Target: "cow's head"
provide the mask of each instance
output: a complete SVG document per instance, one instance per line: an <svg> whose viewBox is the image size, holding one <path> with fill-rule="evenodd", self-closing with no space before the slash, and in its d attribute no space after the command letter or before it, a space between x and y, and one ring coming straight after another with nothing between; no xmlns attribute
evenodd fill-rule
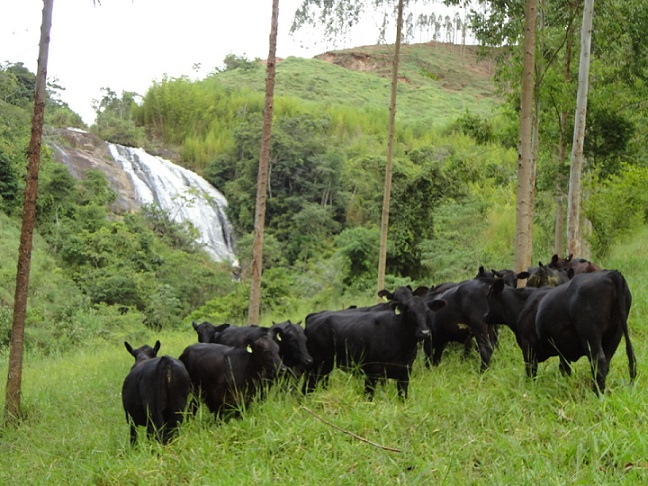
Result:
<svg viewBox="0 0 648 486"><path fill-rule="evenodd" d="M273 323L270 329L279 345L282 359L285 365L292 369L298 368L298 371L302 371L311 367L313 363L313 359L307 350L306 343L307 339L303 329L298 323L293 323L289 320L281 323Z"/></svg>
<svg viewBox="0 0 648 486"><path fill-rule="evenodd" d="M391 307L395 314L400 315L400 320L402 324L413 333L414 337L418 340L424 340L430 333L427 323L427 319L429 308L422 297L415 295L410 286L403 286L398 288L392 293L386 290L379 291L379 296L389 299Z"/></svg>
<svg viewBox="0 0 648 486"><path fill-rule="evenodd" d="M276 376L280 373L288 371L280 356L280 350L279 346L272 336L268 334L254 340L250 339L247 343L247 349L252 355L254 361L261 371L261 375L267 378L271 378Z"/></svg>
<svg viewBox="0 0 648 486"><path fill-rule="evenodd" d="M209 322L205 321L198 325L195 321L192 321L192 325L198 336L198 342L203 343L214 343L216 334L221 332L231 325L226 323L218 326L215 326Z"/></svg>
<svg viewBox="0 0 648 486"><path fill-rule="evenodd" d="M135 349L125 340L124 344L127 350L135 359L136 363L148 359L155 358L161 346L161 344L158 339L153 347L146 344L140 347Z"/></svg>

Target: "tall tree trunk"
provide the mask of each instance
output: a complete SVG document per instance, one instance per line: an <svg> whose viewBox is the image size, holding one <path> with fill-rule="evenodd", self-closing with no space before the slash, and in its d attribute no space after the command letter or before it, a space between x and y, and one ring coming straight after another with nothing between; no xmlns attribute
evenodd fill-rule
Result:
<svg viewBox="0 0 648 486"><path fill-rule="evenodd" d="M395 126L396 103L398 80L398 74L402 27L403 21L403 0L399 0L398 6L397 27L396 37L392 70L392 80L389 119L387 157L381 223L378 276L377 285L379 291L384 289L386 266L387 240L388 234L390 201L392 180L393 150Z"/></svg>
<svg viewBox="0 0 648 486"><path fill-rule="evenodd" d="M531 265L532 247L533 201L534 197L535 173L532 142L534 87L535 45L537 14L537 0L526 0L525 15L524 55L523 64L520 127L520 133L517 181L515 271L520 272L526 270Z"/></svg>
<svg viewBox="0 0 648 486"><path fill-rule="evenodd" d="M268 178L270 161L271 135L273 112L273 103L276 67L276 53L279 7L279 0L273 0L272 9L271 30L269 40L269 51L267 63L266 85L264 115L264 120L262 132L261 151L258 173L254 233L250 298L248 314L248 324L258 324L260 315L261 280L262 272L263 246Z"/></svg>
<svg viewBox="0 0 648 486"><path fill-rule="evenodd" d="M585 0L581 34L581 51L579 65L579 77L571 160L568 202L568 216L567 241L568 253L577 255L581 253L580 230L581 177L583 161L583 149L585 133L588 90L591 42L591 36L594 8L594 0Z"/></svg>
<svg viewBox="0 0 648 486"><path fill-rule="evenodd" d="M559 125L560 130L558 146L558 164L559 168L556 183L556 211L555 224L554 253L562 256L565 252L565 237L566 233L565 222L565 203L566 195L565 190L566 180L563 174L562 168L566 160L567 144L566 124L568 115L566 111L561 111L559 117ZM571 77L572 35L571 37L572 26L571 22L569 29L566 35L564 75L565 85L569 84Z"/></svg>
<svg viewBox="0 0 648 486"><path fill-rule="evenodd" d="M53 6L53 0L44 0L43 5L39 53L34 100L34 107L31 130L31 136L28 151L28 165L24 201L21 235L19 247L13 317L4 416L5 423L17 423L20 417L23 356L23 346L33 238L38 190L38 181L45 106L47 69Z"/></svg>

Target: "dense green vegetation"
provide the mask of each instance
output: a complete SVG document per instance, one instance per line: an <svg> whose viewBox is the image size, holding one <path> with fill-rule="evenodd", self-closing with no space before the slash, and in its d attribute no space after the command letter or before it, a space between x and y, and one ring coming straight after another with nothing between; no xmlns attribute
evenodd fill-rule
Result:
<svg viewBox="0 0 648 486"><path fill-rule="evenodd" d="M118 94L107 88L96 106L97 122L91 129L109 141L177 154L176 161L202 174L226 195L236 234L238 256L243 268L241 283L232 281L229 268L211 262L192 243L191 228L178 227L152 206L139 214L116 216L109 211L114 196L101 173L90 171L84 180L77 181L43 149L38 218L39 241L28 320L27 344L45 351L64 350L85 337L143 322L153 329L180 328L192 319L245 323L262 114L264 69L259 62L231 56L224 69L196 82L181 78L155 81L137 105L135 92ZM382 206L390 59L388 45L328 53L320 59L285 59L278 66L264 256L263 313L288 313L307 302L316 307L375 295L380 214ZM501 97L492 77L492 60L479 58L475 48L426 44L403 46L389 236L387 285L436 283L473 276L479 265L499 268L512 266L515 222L516 118L507 99L514 98L514 90ZM585 209L593 228L589 241L594 259L604 257L616 239L646 221L648 174L639 153L641 127L630 125L633 137L618 139L616 149L602 142L609 130L591 131L601 150L591 149L599 162L587 173ZM29 95L34 76L18 64L0 70L0 198L2 240L10 255L17 246L29 118ZM556 179L561 171L543 150L540 155L534 235L534 259L547 261L553 252ZM1 327L6 344L13 295L13 259L2 261ZM56 101L56 87L50 87L47 122L51 126L83 126L66 106Z"/></svg>
<svg viewBox="0 0 648 486"><path fill-rule="evenodd" d="M639 382L628 386L626 361L621 351L613 363L605 399L591 394L588 364L581 360L572 379L561 377L553 360L543 365L536 383L524 379L522 360L510 333L504 333L489 373L478 375L476 358L464 363L451 348L439 369L428 370L417 360L408 403L399 403L392 385L380 390L373 404L361 401L361 380L335 371L330 388L305 397L272 389L267 400L252 407L241 419L217 425L205 410L183 427L179 439L167 448L147 443L131 450L118 392L132 359L123 348L124 339L136 345L161 339L163 352L176 356L195 339L190 319L246 323L248 278L262 105L263 68L255 62L231 57L222 71L196 82L183 78L155 81L138 106L135 93L104 92L92 130L111 142L176 152L176 161L202 174L227 195L238 242L237 252L243 267L242 282L232 281L230 269L210 261L192 242L192 229L176 225L155 207L120 217L109 212L114 196L102 174L90 171L84 180L74 180L44 146L26 336L23 420L18 430L4 430L0 450L0 482L132 484L245 482L436 483L638 482L647 467L642 380L646 357L646 229L648 175L642 149L642 113L628 114L609 132L611 116L593 117L590 152L596 161L587 173L585 211L592 224L592 257L606 267L622 270L634 295L630 325L639 363ZM262 291L262 324L288 319L300 322L310 311L374 303L387 116L386 46L334 54L338 64L291 58L279 63ZM500 92L474 56L438 44L406 47L400 87L386 286L429 284L472 277L479 265L499 268L512 266L515 223L516 137L515 90ZM0 255L0 375L5 373L13 294L33 75L18 65L0 69ZM547 261L553 253L556 179L561 172L548 148L539 152L533 259ZM50 87L47 125L84 127L79 118L56 99L56 88ZM365 444L317 420L308 410L346 430L403 452L390 452ZM361 60L363 71L346 70Z"/></svg>
<svg viewBox="0 0 648 486"><path fill-rule="evenodd" d="M629 386L626 359L620 350L612 365L605 398L591 393L588 363L581 359L572 378L561 377L553 360L542 365L536 382L525 380L521 356L510 333L504 333L488 373L477 374L477 358L463 362L452 348L438 369L428 370L417 360L408 401L400 404L391 385L380 390L372 404L362 400L360 379L335 371L329 388L305 398L276 389L237 420L217 425L204 410L184 426L177 441L166 448L150 443L130 449L119 391L132 359L123 348L124 339L136 345L161 339L163 352L176 356L195 339L190 319L246 323L248 277L265 74L262 64L234 56L226 59L225 68L202 80L166 79L154 82L138 105L136 93L105 90L92 130L108 141L174 152L179 163L202 174L227 196L243 269L241 282L232 281L230 269L210 261L192 242L192 229L176 225L153 206L129 216L110 213L113 195L103 174L90 171L84 180L74 180L44 146L27 324L22 420L19 428L3 430L0 445L0 484L36 484L262 483L385 484L389 483L604 484L645 482L648 449L643 386L646 352L648 170L645 150L646 120L645 28L646 6L636 1L606 0L597 21L587 136L584 211L592 227L587 239L592 258L605 267L622 270L634 295L630 326L639 365L638 382ZM327 54L323 59L286 59L278 64L262 293L262 324L287 319L300 322L309 311L374 302L386 141L389 47L377 46ZM475 49L428 44L404 46L401 64L386 286L429 284L472 277L479 265L498 268L513 266L519 53L511 49L490 50L505 60L495 71L491 61L478 61ZM19 64L0 67L0 255L0 375L5 375L34 76ZM558 156L560 136L570 132L576 79L563 79L564 8L556 8L543 25L538 103L541 120L534 232L534 260L547 261L553 252L556 201L565 190L566 161ZM88 128L57 96L58 86L49 86L46 125ZM491 39L516 39L515 21L484 24ZM389 452L359 441L316 419L308 410L349 431L402 452Z"/></svg>
<svg viewBox="0 0 648 486"><path fill-rule="evenodd" d="M623 271L633 295L629 326L638 361L638 379L630 385L623 342L612 361L605 398L592 393L588 360L577 361L572 377L561 376L556 357L540 365L536 382L525 379L522 357L511 332L504 329L489 372L480 375L477 353L463 362L461 347L448 348L439 367L426 370L420 356L415 364L408 401L401 404L392 381L378 388L374 403L362 400L363 379L340 371L332 373L330 387L306 397L274 387L264 402L252 404L241 418L218 424L203 406L195 419L185 422L176 441L165 447L146 441L131 449L120 397L121 384L133 361L121 341L139 344L161 339L163 352L177 357L197 337L189 324L184 329L153 332L141 326L112 338L85 340L63 356L42 357L28 352L24 377L23 402L26 416L18 429L4 430L0 444L0 483L5 484L208 484L591 484L644 484L648 453L648 426L643 418L648 413L645 386L648 357L648 294L648 231L644 229L614 246L602 265ZM309 411L337 427L398 452L390 452L361 441L315 418ZM308 308L267 318L303 319ZM0 361L0 374L6 374L6 360Z"/></svg>

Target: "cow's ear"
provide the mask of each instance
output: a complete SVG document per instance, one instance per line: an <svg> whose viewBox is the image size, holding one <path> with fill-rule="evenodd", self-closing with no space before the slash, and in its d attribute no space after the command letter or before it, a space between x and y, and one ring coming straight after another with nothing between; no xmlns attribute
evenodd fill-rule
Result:
<svg viewBox="0 0 648 486"><path fill-rule="evenodd" d="M431 310L435 311L439 310L445 306L447 302L445 300L441 299L436 299L434 300L428 304L428 306Z"/></svg>
<svg viewBox="0 0 648 486"><path fill-rule="evenodd" d="M525 271L518 273L517 276L518 279L528 279L530 275L530 273L526 271Z"/></svg>
<svg viewBox="0 0 648 486"><path fill-rule="evenodd" d="M227 323L225 323L218 326L214 327L214 331L217 332L221 332L230 327L231 327L231 325Z"/></svg>
<svg viewBox="0 0 648 486"><path fill-rule="evenodd" d="M126 341L124 343L125 347L130 354L133 355L133 349L131 345Z"/></svg>
<svg viewBox="0 0 648 486"><path fill-rule="evenodd" d="M378 291L378 296L382 298L384 299L382 300L390 300L393 298L393 294L385 289Z"/></svg>
<svg viewBox="0 0 648 486"><path fill-rule="evenodd" d="M159 340L157 340L155 344L153 349L155 357L157 354L161 346L161 344Z"/></svg>
<svg viewBox="0 0 648 486"><path fill-rule="evenodd" d="M573 268L569 268L567 271L567 275L570 280L574 277L575 273L574 269Z"/></svg>
<svg viewBox="0 0 648 486"><path fill-rule="evenodd" d="M496 294L501 293L504 287L504 280L502 279L496 279L492 285L493 294L494 293Z"/></svg>
<svg viewBox="0 0 648 486"><path fill-rule="evenodd" d="M192 327L195 328L193 329L197 331L198 329L198 323L197 325L196 321L192 321Z"/></svg>
<svg viewBox="0 0 648 486"><path fill-rule="evenodd" d="M429 290L429 287L425 286L419 286L414 290L413 295L416 296L422 297L426 295Z"/></svg>

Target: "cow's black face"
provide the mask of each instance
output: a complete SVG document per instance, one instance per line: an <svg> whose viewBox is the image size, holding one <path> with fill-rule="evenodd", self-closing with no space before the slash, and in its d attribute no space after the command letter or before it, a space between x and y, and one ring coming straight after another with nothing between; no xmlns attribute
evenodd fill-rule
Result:
<svg viewBox="0 0 648 486"><path fill-rule="evenodd" d="M279 372L286 371L286 368L281 359L279 352L279 346L270 336L263 336L252 343L250 346L254 359L262 370L262 375L269 378L276 376Z"/></svg>
<svg viewBox="0 0 648 486"><path fill-rule="evenodd" d="M198 342L203 343L215 343L217 334L223 331L231 325L229 324L222 324L218 326L215 326L209 322L205 321L200 324L198 324L193 320L192 325L198 336Z"/></svg>
<svg viewBox="0 0 648 486"><path fill-rule="evenodd" d="M428 306L424 302L422 298L418 297L412 297L407 301L397 306L397 307L402 313L406 322L413 328L414 335L417 340L422 340L429 336L430 332L427 323L427 318L429 310Z"/></svg>
<svg viewBox="0 0 648 486"><path fill-rule="evenodd" d="M275 324L272 328L276 328L275 339L279 342L280 352L284 362L288 366L297 366L308 369L312 366L313 360L307 349L306 344L307 339L302 328L289 321L279 324Z"/></svg>

